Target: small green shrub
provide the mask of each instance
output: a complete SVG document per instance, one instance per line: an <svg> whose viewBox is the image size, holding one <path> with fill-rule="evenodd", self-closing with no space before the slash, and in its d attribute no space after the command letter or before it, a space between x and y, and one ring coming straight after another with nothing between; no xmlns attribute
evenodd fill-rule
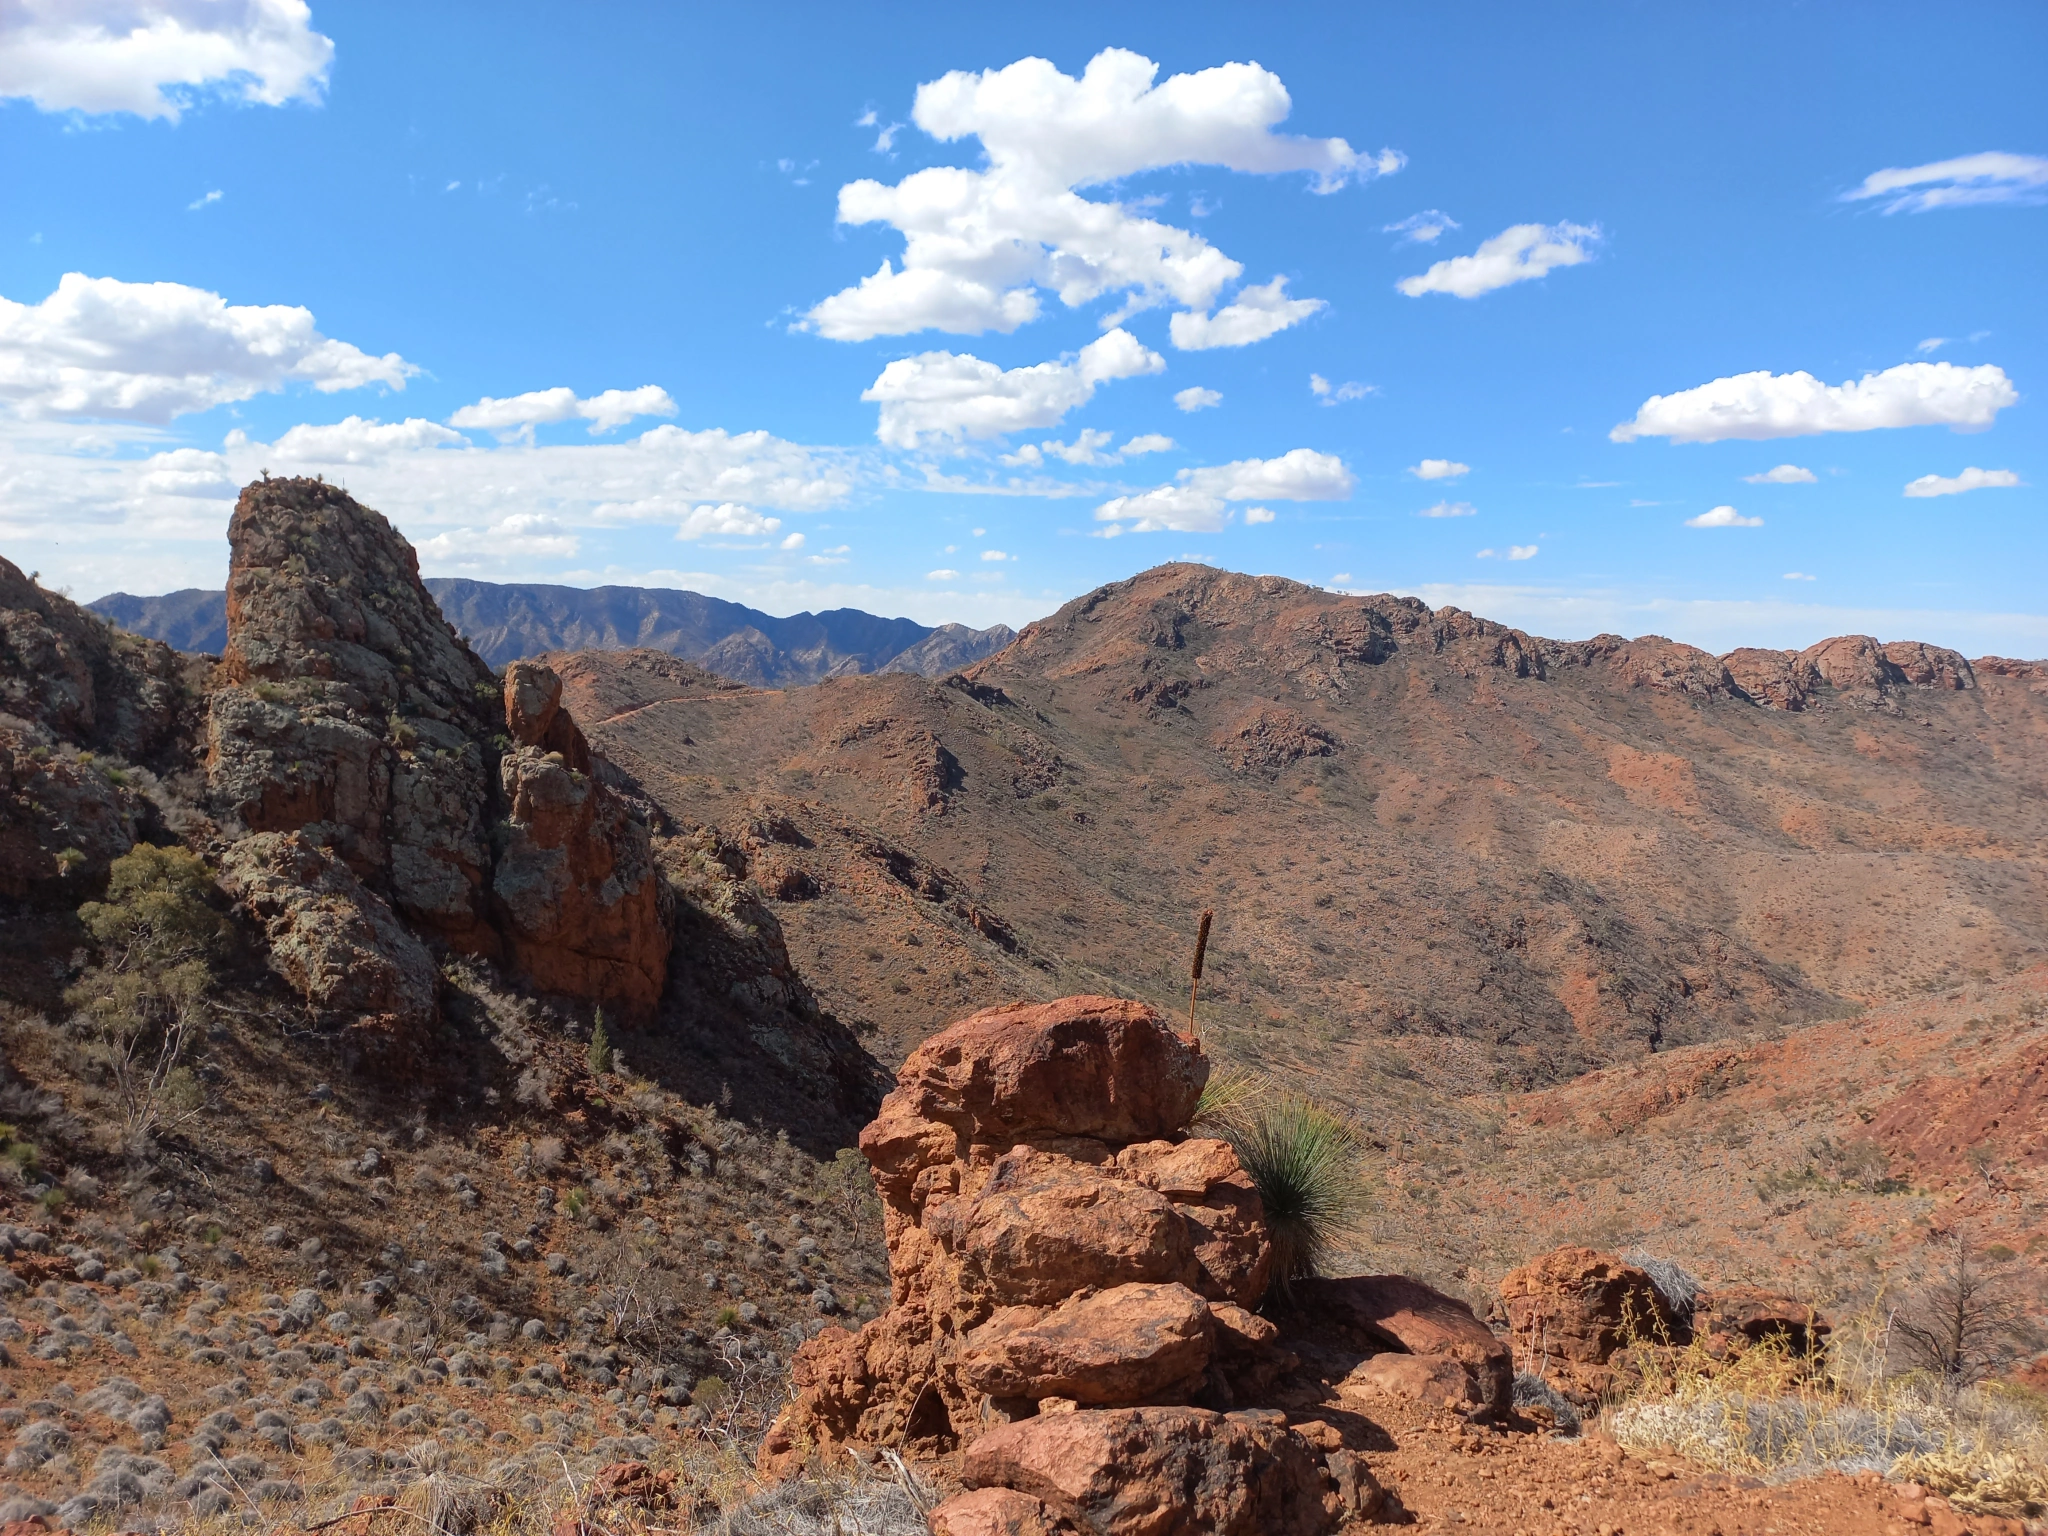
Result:
<svg viewBox="0 0 2048 1536"><path fill-rule="evenodd" d="M212 963L226 948L233 930L208 901L216 887L204 863L187 849L139 845L112 863L105 901L84 903L79 918L99 947L102 959L65 992L65 1001L90 1035L89 1055L111 1079L120 1096L130 1142L144 1141L164 1124L195 1114L204 1099L197 1079L181 1062L214 981Z"/></svg>
<svg viewBox="0 0 2048 1536"><path fill-rule="evenodd" d="M607 1031L602 1009L596 1010L592 1036L587 1051L587 1063L593 1075L604 1076L612 1071L614 1063L614 1051Z"/></svg>
<svg viewBox="0 0 2048 1536"><path fill-rule="evenodd" d="M1359 1138L1344 1117L1311 1099L1285 1090L1245 1097L1229 1114L1213 1117L1260 1194L1274 1243L1274 1283L1283 1296L1292 1281L1319 1274L1332 1249L1354 1231L1367 1206Z"/></svg>

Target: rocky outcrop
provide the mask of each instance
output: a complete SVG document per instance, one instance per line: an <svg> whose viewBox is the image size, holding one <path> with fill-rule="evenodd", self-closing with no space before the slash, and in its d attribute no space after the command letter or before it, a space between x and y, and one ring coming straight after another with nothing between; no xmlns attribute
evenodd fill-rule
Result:
<svg viewBox="0 0 2048 1536"><path fill-rule="evenodd" d="M1226 1144L1184 1135L1209 1069L1201 1049L1140 1003L1084 997L991 1009L955 1024L914 1051L861 1141L884 1199L894 1305L857 1335L830 1328L797 1355L798 1398L768 1438L768 1462L854 1441L932 1450L953 1447L1050 1399L1116 1407L1206 1393L1218 1355L1215 1306L1255 1307L1265 1291L1272 1253L1256 1193Z"/></svg>
<svg viewBox="0 0 2048 1536"><path fill-rule="evenodd" d="M165 771L184 764L191 744L181 714L203 673L204 663L171 650L167 645L124 633L62 595L46 591L10 562L0 557L0 713L43 727L55 740Z"/></svg>
<svg viewBox="0 0 2048 1536"><path fill-rule="evenodd" d="M211 797L224 822L255 832L301 831L333 851L410 922L459 949L488 954L499 948L487 918L485 887L491 860L485 830L490 787L483 744L496 729L497 680L456 637L419 581L414 550L385 519L324 482L291 479L257 481L244 489L229 527L228 633L219 686L210 698L207 765Z"/></svg>
<svg viewBox="0 0 2048 1536"><path fill-rule="evenodd" d="M152 770L169 775L189 766L194 745L180 709L190 698L205 663L112 628L93 613L42 587L5 559L0 559L0 898L46 898L73 904L100 887L110 863L155 827L157 810L145 790Z"/></svg>
<svg viewBox="0 0 2048 1536"><path fill-rule="evenodd" d="M1976 687L1972 665L1957 652L1917 641L1880 642L1869 636L1840 636L1821 641L1799 652L1743 648L1721 658L1740 691L1756 703L1783 710L1800 711L1821 705L1831 698L1873 706L1888 705L1899 688L1928 688L1957 691Z"/></svg>
<svg viewBox="0 0 2048 1536"><path fill-rule="evenodd" d="M522 661L509 668L504 685L506 727L512 746L499 761L503 795L508 811L492 884L494 907L513 969L540 989L587 998L641 1020L652 1014L666 980L669 921L647 829L596 776L588 744L560 702L561 680L551 669Z"/></svg>
<svg viewBox="0 0 2048 1536"><path fill-rule="evenodd" d="M392 1068L406 1064L435 1018L438 971L426 948L399 922L383 899L364 887L347 864L300 833L253 835L234 844L222 859L221 886L263 927L272 968L299 993L315 1016L344 1028L354 1045Z"/></svg>
<svg viewBox="0 0 2048 1536"><path fill-rule="evenodd" d="M226 644L209 706L206 767L211 804L229 836L297 835L290 859L269 842L227 861L266 872L241 878L249 911L273 934L272 963L324 1015L359 1014L361 1028L393 1036L431 1021L433 989L413 986L419 951L351 986L327 983L323 965L357 946L392 957L392 914L419 936L459 951L502 959L537 988L614 1006L631 1017L651 1015L665 980L670 928L646 827L597 778L589 747L560 702L560 680L544 667L520 666L502 684L451 629L418 577L415 551L384 518L319 480L266 480L245 487L231 522ZM321 912L334 924L339 951L312 959ZM295 896L286 889L296 873L311 882Z"/></svg>
<svg viewBox="0 0 2048 1536"><path fill-rule="evenodd" d="M1721 658L1735 684L1754 702L1780 710L1796 712L1805 710L1825 681L1811 657L1800 653L1754 648L1740 648Z"/></svg>
<svg viewBox="0 0 2048 1536"><path fill-rule="evenodd" d="M884 1201L894 1304L856 1334L830 1327L796 1353L796 1397L764 1439L760 1463L773 1476L861 1444L931 1454L958 1452L967 1493L931 1513L932 1530L954 1536L1115 1536L1196 1531L1328 1533L1380 1510L1384 1496L1344 1437L1319 1420L1294 1421L1273 1404L1344 1406L1343 1376L1373 1356L1413 1362L1440 1387L1432 1401L1480 1416L1507 1403L1512 1374L1508 1352L1461 1304L1397 1275L1301 1283L1280 1324L1260 1315L1273 1249L1259 1196L1228 1144L1187 1131L1209 1069L1202 1048L1142 1004L1088 996L986 1010L957 1023L914 1050L861 1142ZM1305 1374L1295 1344L1319 1354Z"/></svg>
<svg viewBox="0 0 2048 1536"><path fill-rule="evenodd" d="M1499 1290L1515 1352L1530 1368L1575 1395L1597 1397L1612 1382L1611 1362L1618 1351L1635 1346L1683 1343L1690 1335L1683 1320L1673 1316L1647 1272L1614 1256L1587 1248L1567 1246L1542 1256L1505 1275Z"/></svg>

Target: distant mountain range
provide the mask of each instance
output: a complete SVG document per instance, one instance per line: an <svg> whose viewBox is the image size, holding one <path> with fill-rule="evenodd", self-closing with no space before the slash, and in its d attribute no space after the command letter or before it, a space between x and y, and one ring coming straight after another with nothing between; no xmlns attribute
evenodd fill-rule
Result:
<svg viewBox="0 0 2048 1536"><path fill-rule="evenodd" d="M489 583L455 578L425 580L445 615L491 666L548 651L642 648L664 650L726 677L759 686L803 685L828 677L884 672L945 676L1004 648L1016 633L1004 624L978 630L953 622L933 628L903 618L887 619L853 608L780 617L686 590ZM157 597L112 593L87 606L132 633L158 639L180 650L219 654L226 640L225 593L188 588Z"/></svg>

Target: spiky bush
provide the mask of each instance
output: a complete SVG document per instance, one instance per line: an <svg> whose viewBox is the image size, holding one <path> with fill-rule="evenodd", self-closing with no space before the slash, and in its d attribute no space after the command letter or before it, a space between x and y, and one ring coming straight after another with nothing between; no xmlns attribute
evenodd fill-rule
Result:
<svg viewBox="0 0 2048 1536"><path fill-rule="evenodd" d="M1632 1248L1622 1255L1624 1261L1644 1271L1673 1317L1689 1323L1698 1296L1703 1288L1703 1281L1675 1261L1652 1254L1641 1248Z"/></svg>
<svg viewBox="0 0 2048 1536"><path fill-rule="evenodd" d="M1355 1231L1366 1207L1359 1135L1345 1118L1314 1100L1283 1090L1244 1095L1228 1113L1217 1115L1216 1131L1230 1143L1261 1197L1274 1244L1274 1282L1284 1296L1291 1282L1321 1273L1328 1255Z"/></svg>

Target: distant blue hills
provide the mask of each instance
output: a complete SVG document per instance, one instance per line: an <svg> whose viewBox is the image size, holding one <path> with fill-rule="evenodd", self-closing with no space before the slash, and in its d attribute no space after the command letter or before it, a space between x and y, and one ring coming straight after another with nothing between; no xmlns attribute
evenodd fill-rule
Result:
<svg viewBox="0 0 2048 1536"><path fill-rule="evenodd" d="M932 627L849 608L782 617L687 590L612 586L586 589L544 584L500 584L457 578L429 578L424 582L451 623L492 667L542 652L647 647L677 655L718 674L758 686L795 686L837 676L881 672L945 676L1005 647L1016 633L1004 624L977 630L955 623ZM86 606L121 627L189 652L219 654L226 642L225 593L187 588L157 597L112 593Z"/></svg>

